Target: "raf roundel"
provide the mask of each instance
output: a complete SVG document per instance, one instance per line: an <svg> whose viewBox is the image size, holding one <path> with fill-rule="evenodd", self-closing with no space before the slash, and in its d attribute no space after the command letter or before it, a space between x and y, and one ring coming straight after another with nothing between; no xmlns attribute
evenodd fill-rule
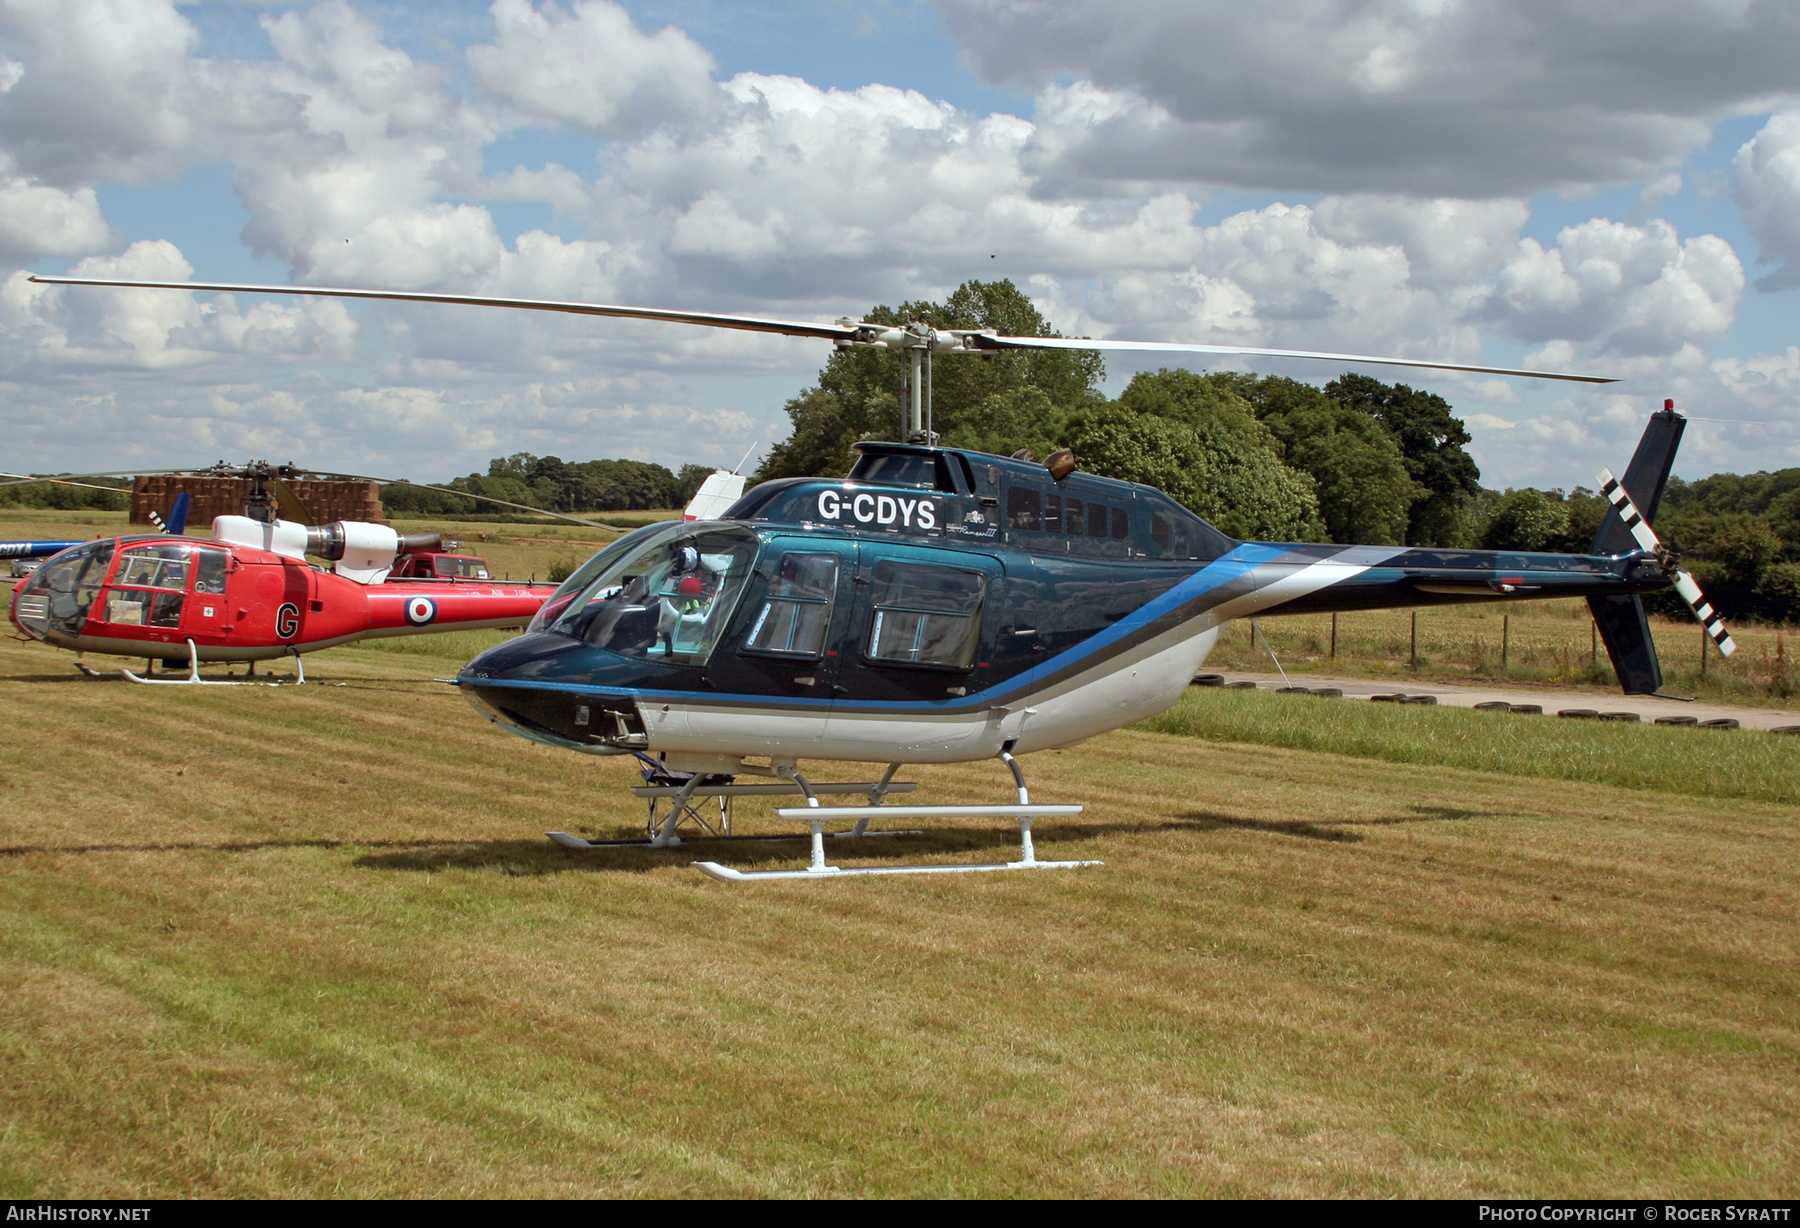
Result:
<svg viewBox="0 0 1800 1228"><path fill-rule="evenodd" d="M422 626L432 623L436 619L438 612L436 603L428 597L416 596L407 600L405 607L405 617L411 625Z"/></svg>

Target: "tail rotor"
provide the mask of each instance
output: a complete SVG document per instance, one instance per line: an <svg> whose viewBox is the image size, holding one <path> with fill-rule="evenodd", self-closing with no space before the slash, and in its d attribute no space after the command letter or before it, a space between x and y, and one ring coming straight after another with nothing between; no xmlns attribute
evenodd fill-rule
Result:
<svg viewBox="0 0 1800 1228"><path fill-rule="evenodd" d="M1652 555L1717 647L1722 656L1729 657L1735 650L1735 643L1719 616L1690 573L1678 565L1669 549L1657 536L1623 486L1607 466L1597 476L1601 492L1613 505L1630 534L1639 547Z"/></svg>

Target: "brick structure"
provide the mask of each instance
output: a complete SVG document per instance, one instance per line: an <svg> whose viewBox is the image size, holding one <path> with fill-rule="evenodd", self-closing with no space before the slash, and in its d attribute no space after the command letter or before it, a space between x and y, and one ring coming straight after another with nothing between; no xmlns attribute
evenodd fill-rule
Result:
<svg viewBox="0 0 1800 1228"><path fill-rule="evenodd" d="M130 511L130 524L149 525L152 510L166 519L179 492L189 493L188 532L204 536L209 530L212 520L219 515L242 515L253 484L249 479L157 475L137 477L133 490ZM315 480L292 480L284 483L307 510L309 522L319 524L340 520L381 522L384 514L375 481Z"/></svg>

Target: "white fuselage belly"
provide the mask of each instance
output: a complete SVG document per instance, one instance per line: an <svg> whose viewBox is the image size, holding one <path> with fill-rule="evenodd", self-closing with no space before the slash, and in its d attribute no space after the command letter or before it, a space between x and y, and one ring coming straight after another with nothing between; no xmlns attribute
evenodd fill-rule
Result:
<svg viewBox="0 0 1800 1228"><path fill-rule="evenodd" d="M787 714L696 702L640 702L650 751L733 756L766 755L844 761L960 762L992 757L1011 741L1017 754L1068 745L1159 713L1174 705L1216 642L1219 626L1204 615L1079 674L1035 689L1002 707L950 714L836 711L827 714Z"/></svg>

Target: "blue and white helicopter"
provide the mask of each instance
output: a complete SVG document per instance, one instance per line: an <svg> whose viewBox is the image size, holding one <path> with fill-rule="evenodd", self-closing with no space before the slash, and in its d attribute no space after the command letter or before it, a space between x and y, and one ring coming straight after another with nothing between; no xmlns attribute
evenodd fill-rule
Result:
<svg viewBox="0 0 1800 1228"><path fill-rule="evenodd" d="M1640 595L1675 585L1726 655L1734 646L1712 608L1649 529L1686 422L1669 404L1653 416L1622 481L1603 471L1599 484L1614 504L1587 555L1236 541L1154 488L1084 473L1066 449L1042 462L938 446L930 424L930 364L935 357L1036 349L1109 349L1159 353L1273 356L1604 383L1599 377L1361 355L1210 345L1031 337L842 319L826 324L620 306L410 292L35 276L51 284L322 296L462 304L653 320L801 336L903 352L909 361L906 443L865 443L846 477L764 481L714 519L658 523L620 537L571 574L523 634L474 658L453 681L486 718L523 738L579 752L644 758L651 823L643 841L591 841L559 831L549 836L570 849L629 842L661 847L728 834L731 797L790 793L806 803L776 813L811 825L810 868L745 873L711 861L697 867L725 880L1066 867L1095 863L1037 859L1030 832L1033 818L1077 814L1080 806L1032 804L1017 756L1080 742L1164 711L1179 699L1228 623L1241 617L1559 597L1586 597L1626 693L1656 693L1663 681ZM824 854L827 838L871 836L869 820L1006 815L1021 823L1020 860L982 865L830 866ZM996 759L1011 769L1017 802L990 806L895 806L886 800L915 786L894 779L902 765ZM875 782L816 783L800 770L807 760L889 764ZM863 806L820 805L831 794L866 794ZM703 816L701 799L717 799L718 820Z"/></svg>

